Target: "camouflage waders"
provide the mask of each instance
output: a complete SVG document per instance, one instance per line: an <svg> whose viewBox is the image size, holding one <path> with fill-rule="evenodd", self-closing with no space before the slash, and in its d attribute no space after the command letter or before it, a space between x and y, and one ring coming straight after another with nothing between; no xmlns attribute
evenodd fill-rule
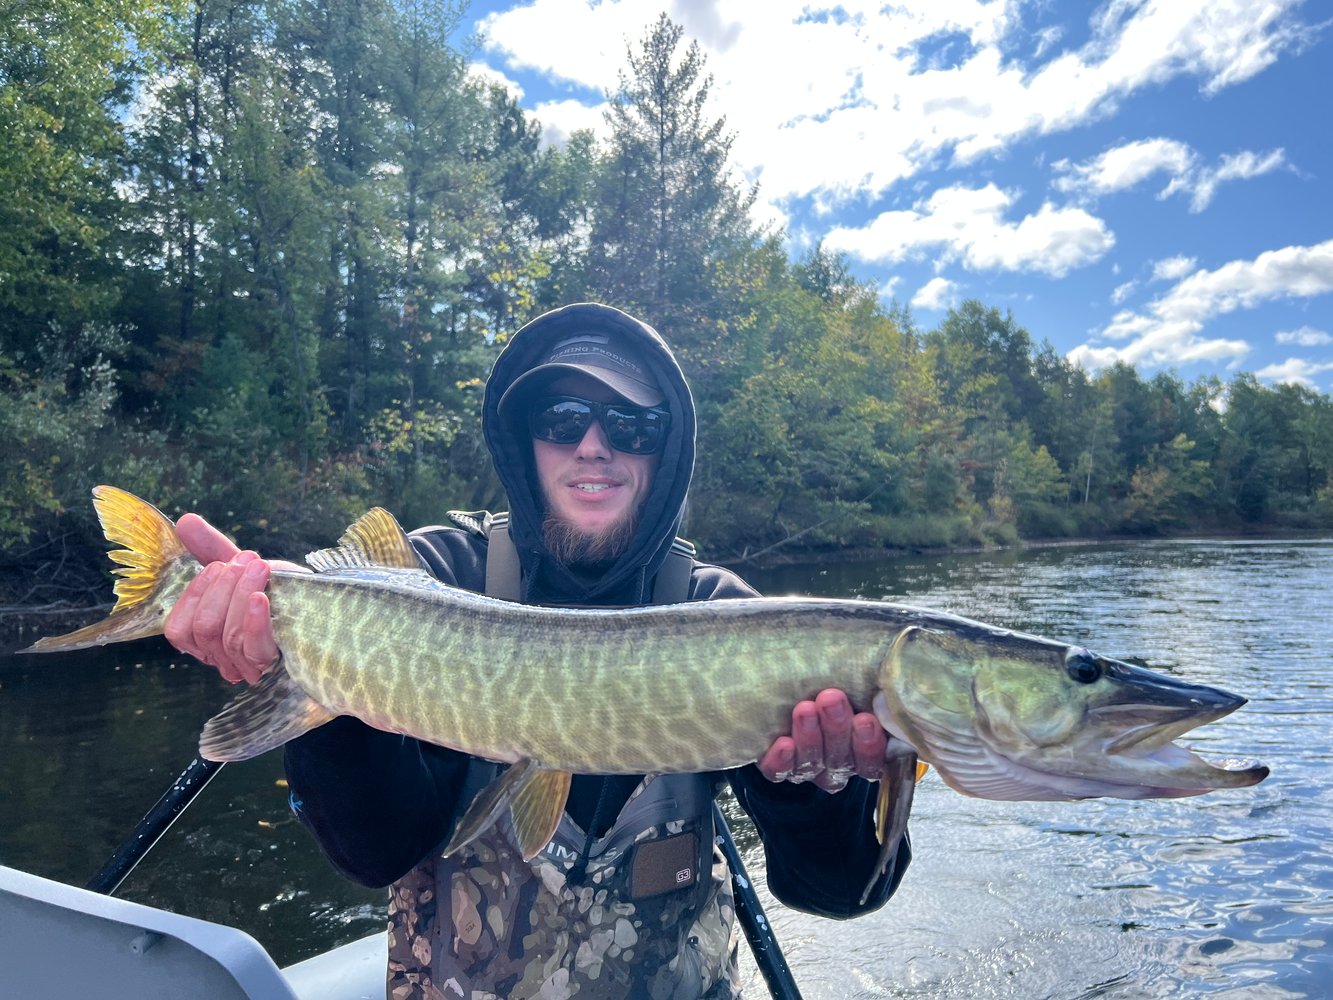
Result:
<svg viewBox="0 0 1333 1000"><path fill-rule="evenodd" d="M392 886L389 909L388 997L393 1000L646 998L668 1000L739 998L735 912L729 871L714 845L711 811L713 784L707 775L666 775L644 780L604 837L595 839L587 857L581 856L586 837L566 814L550 845L526 864L516 850L508 818L453 858L433 854ZM474 766L480 783L497 767L478 761Z"/></svg>

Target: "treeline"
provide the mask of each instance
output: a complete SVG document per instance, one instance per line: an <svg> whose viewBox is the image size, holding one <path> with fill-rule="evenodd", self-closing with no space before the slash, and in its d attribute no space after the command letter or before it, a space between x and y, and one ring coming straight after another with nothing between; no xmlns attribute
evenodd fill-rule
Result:
<svg viewBox="0 0 1333 1000"><path fill-rule="evenodd" d="M73 544L102 548L87 496L90 485L109 481L153 499L171 513L194 508L265 552L291 555L326 542L367 505L381 502L410 525L440 520L446 508L503 507L478 428L480 389L496 353L523 322L552 305L602 300L646 318L677 348L695 391L701 419L700 461L687 531L714 558L735 558L773 548L941 545L1160 529L1333 525L1333 408L1328 397L1296 386L1265 387L1249 375L1185 383L1168 372L1147 380L1125 365L1090 375L1031 338L1012 315L969 301L928 331L851 277L845 261L818 248L793 261L782 234L758 230L748 214L754 195L730 167L731 133L708 109L709 78L701 54L664 15L633 45L610 101L608 140L577 134L560 148L540 143L541 126L504 90L468 77L466 56L450 45L464 7L444 0L56 0L8 5L0 24L0 542L11 570L61 558Z"/></svg>

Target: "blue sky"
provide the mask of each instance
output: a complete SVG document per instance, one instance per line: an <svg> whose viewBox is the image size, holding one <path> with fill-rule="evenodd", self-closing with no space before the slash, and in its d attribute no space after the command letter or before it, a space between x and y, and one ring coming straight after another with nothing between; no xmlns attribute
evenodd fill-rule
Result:
<svg viewBox="0 0 1333 1000"><path fill-rule="evenodd" d="M1240 371L1333 391L1333 147L1325 103L1333 93L1333 11L1316 0L1114 0L1096 5L1049 0L915 0L835 4L742 0L487 0L469 10L475 71L506 82L557 143L578 127L605 133L601 109L627 53L663 9L701 46L714 79L711 108L733 131L735 177L759 184L758 221L783 228L794 256L817 241L847 253L858 275L909 308L925 330L966 297L1009 310L1031 334L1092 369L1123 358L1148 375L1168 368L1187 378Z"/></svg>

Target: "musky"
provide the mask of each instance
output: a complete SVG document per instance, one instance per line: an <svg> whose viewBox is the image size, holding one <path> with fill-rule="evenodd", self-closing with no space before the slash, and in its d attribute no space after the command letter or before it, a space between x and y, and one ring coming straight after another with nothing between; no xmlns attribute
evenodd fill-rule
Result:
<svg viewBox="0 0 1333 1000"><path fill-rule="evenodd" d="M824 5L783 0L494 0L474 3L467 17L478 38L474 68L505 82L557 143L578 127L606 133L601 107L636 44L663 9L700 46L713 79L710 112L728 121L736 179L759 184L759 221L783 228L794 256L818 241L848 254L858 276L875 283L884 299L908 305L921 329L933 328L950 306L970 297L1011 312L1021 326L1091 369L1123 358L1147 375L1170 368L1184 378L1244 371L1333 391L1333 140L1325 101L1333 94L1333 11L1317 0L1116 0L1094 5L1041 0L908 0Z"/></svg>

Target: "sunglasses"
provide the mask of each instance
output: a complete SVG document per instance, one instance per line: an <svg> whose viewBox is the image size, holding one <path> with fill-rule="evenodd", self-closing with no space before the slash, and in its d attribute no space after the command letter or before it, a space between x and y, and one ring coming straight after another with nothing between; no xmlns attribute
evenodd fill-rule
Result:
<svg viewBox="0 0 1333 1000"><path fill-rule="evenodd" d="M572 396L549 396L537 398L529 412L529 427L533 439L561 445L574 444L582 440L595 419L599 423L611 447L618 451L635 455L649 455L661 450L670 422L670 413L662 407L642 407L629 404L595 402Z"/></svg>

